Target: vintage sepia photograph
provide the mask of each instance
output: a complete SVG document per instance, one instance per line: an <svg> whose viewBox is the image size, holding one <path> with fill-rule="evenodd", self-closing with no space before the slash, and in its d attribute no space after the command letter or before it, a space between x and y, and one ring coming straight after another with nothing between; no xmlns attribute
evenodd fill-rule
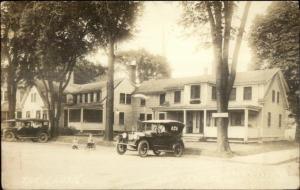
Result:
<svg viewBox="0 0 300 190"><path fill-rule="evenodd" d="M1 188L6 190L59 189L63 190L74 189L300 189L300 52L299 48L300 34L300 5L298 1L2 1L1 6Z"/></svg>

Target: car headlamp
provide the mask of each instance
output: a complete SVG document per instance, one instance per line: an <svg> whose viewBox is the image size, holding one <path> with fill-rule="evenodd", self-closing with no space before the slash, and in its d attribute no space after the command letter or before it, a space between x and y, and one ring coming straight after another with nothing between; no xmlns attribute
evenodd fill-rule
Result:
<svg viewBox="0 0 300 190"><path fill-rule="evenodd" d="M139 139L139 138L138 134L134 134L133 139L137 139L135 140Z"/></svg>
<svg viewBox="0 0 300 190"><path fill-rule="evenodd" d="M127 138L127 133L123 132L125 133L122 133L122 138L125 138L123 139Z"/></svg>

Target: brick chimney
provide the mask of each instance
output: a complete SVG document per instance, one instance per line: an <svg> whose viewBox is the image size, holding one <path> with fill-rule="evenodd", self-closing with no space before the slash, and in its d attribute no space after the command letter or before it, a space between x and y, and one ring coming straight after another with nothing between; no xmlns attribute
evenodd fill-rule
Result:
<svg viewBox="0 0 300 190"><path fill-rule="evenodd" d="M131 82L135 85L137 84L136 77L137 79L136 74L137 76L136 72L136 68L137 66L135 61L134 61L130 63L129 66L129 78Z"/></svg>

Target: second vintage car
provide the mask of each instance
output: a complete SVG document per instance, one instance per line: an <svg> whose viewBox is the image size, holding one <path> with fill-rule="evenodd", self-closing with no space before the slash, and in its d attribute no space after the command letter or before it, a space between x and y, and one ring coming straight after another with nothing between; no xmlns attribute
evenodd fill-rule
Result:
<svg viewBox="0 0 300 190"><path fill-rule="evenodd" d="M178 121L172 120L150 120L141 122L141 128L136 132L129 133L125 132L118 136L117 147L117 152L122 155L128 150L138 151L138 152L141 157L146 157L149 150L152 150L155 155L159 155L162 152L172 152L177 157L182 156L184 149L184 144L181 138L183 127L184 129L184 124Z"/></svg>
<svg viewBox="0 0 300 190"><path fill-rule="evenodd" d="M49 134L49 122L48 120L38 119L11 119L13 120L8 120L4 123L8 126L1 128L1 134L5 141L13 141L14 139L19 140L26 139L30 139L35 142L41 142L43 143L48 141L50 135Z"/></svg>

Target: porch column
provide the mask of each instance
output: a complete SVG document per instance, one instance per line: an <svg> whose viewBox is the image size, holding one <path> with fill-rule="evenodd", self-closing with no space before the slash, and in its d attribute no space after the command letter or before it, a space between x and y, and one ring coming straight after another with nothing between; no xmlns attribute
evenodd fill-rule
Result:
<svg viewBox="0 0 300 190"><path fill-rule="evenodd" d="M83 108L81 108L81 113L80 117L81 116L80 120L81 126L80 124L81 128L81 131L83 131Z"/></svg>
<svg viewBox="0 0 300 190"><path fill-rule="evenodd" d="M204 114L203 125L204 130L203 131L203 136L205 133L206 123L207 115L207 111L205 108L204 112L203 116Z"/></svg>
<svg viewBox="0 0 300 190"><path fill-rule="evenodd" d="M247 143L248 139L248 109L245 109L244 112L244 120L245 118L244 125L245 125L244 128L245 128L244 133L245 131L244 136L244 143Z"/></svg>
<svg viewBox="0 0 300 190"><path fill-rule="evenodd" d="M183 110L183 122L185 125L185 129L183 130L183 134L186 134L187 121L186 120L186 110Z"/></svg>
<svg viewBox="0 0 300 190"><path fill-rule="evenodd" d="M68 113L67 118L68 124L66 125L69 125L69 121L70 123L69 119L70 115L69 117L70 112L69 114L69 107L67 110ZM67 127L68 127L69 126L67 126Z"/></svg>

